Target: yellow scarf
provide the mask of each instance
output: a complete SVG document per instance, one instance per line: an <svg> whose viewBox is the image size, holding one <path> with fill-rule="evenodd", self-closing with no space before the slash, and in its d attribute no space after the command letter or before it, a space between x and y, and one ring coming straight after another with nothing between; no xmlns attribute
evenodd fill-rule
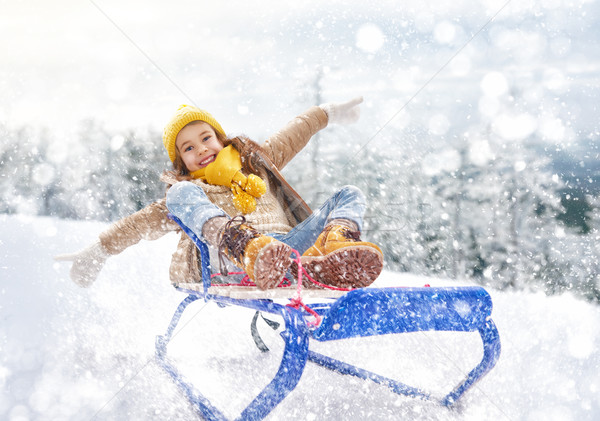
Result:
<svg viewBox="0 0 600 421"><path fill-rule="evenodd" d="M221 150L217 155L215 161L205 167L195 171L190 174L194 179L200 179L210 184L217 185L222 185L231 188L233 195L233 203L237 210L244 214L252 213L256 208L256 198L260 197L266 193L266 184L261 178L251 173L247 178L241 171L242 166L240 154L231 144Z"/></svg>

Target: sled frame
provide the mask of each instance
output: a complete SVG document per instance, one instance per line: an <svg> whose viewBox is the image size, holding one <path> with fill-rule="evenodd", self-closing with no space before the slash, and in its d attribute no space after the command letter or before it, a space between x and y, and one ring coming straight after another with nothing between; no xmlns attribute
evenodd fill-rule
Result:
<svg viewBox="0 0 600 421"><path fill-rule="evenodd" d="M501 348L499 333L491 318L492 302L488 293L482 287L439 287L363 288L350 291L341 297L327 302L307 304L310 308L323 318L318 327L311 327L312 316L303 310L275 302L271 299L240 299L210 293L210 264L208 247L178 220L174 218L192 239L200 250L203 282L195 288L175 287L188 295L178 306L169 324L165 334L156 338L156 359L185 394L195 410L207 420L226 420L226 416L187 380L167 356L167 347L184 312L189 305L197 300L212 301L223 307L239 306L282 317L286 328L280 333L285 345L280 367L274 377L241 413L237 420L255 420L264 418L296 387L308 361L338 373L353 376L385 386L397 394L436 402L448 407L454 405L471 387L494 367L499 357ZM483 358L452 391L440 399L435 397L423 390L310 350L310 340L326 341L369 336L415 332L420 331L436 331L479 332L483 346Z"/></svg>

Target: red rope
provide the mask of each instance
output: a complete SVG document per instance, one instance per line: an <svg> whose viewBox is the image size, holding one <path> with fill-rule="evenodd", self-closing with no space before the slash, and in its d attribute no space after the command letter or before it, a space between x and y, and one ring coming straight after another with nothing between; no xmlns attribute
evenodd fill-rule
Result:
<svg viewBox="0 0 600 421"><path fill-rule="evenodd" d="M318 327L323 319L315 311L303 303L302 298L292 298L287 306L297 309L301 307L310 314L315 317L315 321L307 321L307 325L310 327Z"/></svg>
<svg viewBox="0 0 600 421"><path fill-rule="evenodd" d="M296 257L292 259L297 265L297 288L295 297L291 298L289 306L297 309L301 308L311 315L316 318L314 322L310 321L307 322L308 325L316 327L320 325L322 319L321 316L303 302L302 297L303 279L303 275L312 283L322 288L340 291L351 291L353 288L340 288L318 282L310 276L302 266L300 253L296 250L292 249L292 255L295 253ZM244 286L256 286L256 284L250 280L248 275L243 271L241 272L229 272L228 275L240 275L245 274L244 278L238 283L228 283L212 284L216 286L233 286L237 285ZM291 281L284 277L277 287L287 287L291 286ZM215 273L211 275L211 279L217 276L221 276L221 273Z"/></svg>
<svg viewBox="0 0 600 421"><path fill-rule="evenodd" d="M297 257L293 259L297 265L297 289L296 296L290 300L292 301L288 306L295 308L299 308L301 307L310 314L315 317L316 321L306 323L310 326L316 327L320 325L322 318L312 309L304 304L302 300L302 289L303 275L307 277L308 280L314 284L326 289L341 291L351 291L353 288L340 288L320 283L312 278L303 267L301 261L301 255L297 250L293 250L291 254L296 254Z"/></svg>

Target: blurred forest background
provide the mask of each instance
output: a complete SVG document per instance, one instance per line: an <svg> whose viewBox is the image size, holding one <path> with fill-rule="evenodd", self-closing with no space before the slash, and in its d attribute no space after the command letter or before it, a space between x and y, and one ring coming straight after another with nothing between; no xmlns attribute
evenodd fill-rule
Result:
<svg viewBox="0 0 600 421"><path fill-rule="evenodd" d="M385 136L402 138L401 146L380 148L362 147L351 139L364 138L354 127L332 126L319 134L284 170L284 174L315 210L339 186L350 184L360 187L369 199L364 237L382 245L388 269L459 279L468 279L498 288L539 289L551 294L569 290L596 302L600 300L600 211L598 196L597 145L583 138L589 159L576 158L560 148L550 147L534 135L521 142L507 142L483 126L448 141L441 147L423 151L423 146L436 144L427 140L428 132L414 126ZM75 147L62 148L49 132L28 127L0 133L5 141L0 148L0 171L3 175L0 185L0 212L21 213L72 219L117 220L165 196L165 185L158 180L162 170L171 168L162 144L161 134L152 130L111 133L92 120L81 124L80 138Z"/></svg>

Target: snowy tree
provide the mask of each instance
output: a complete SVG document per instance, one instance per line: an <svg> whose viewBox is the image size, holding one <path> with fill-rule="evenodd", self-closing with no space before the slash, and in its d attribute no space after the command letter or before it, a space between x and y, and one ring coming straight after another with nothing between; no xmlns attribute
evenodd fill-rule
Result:
<svg viewBox="0 0 600 421"><path fill-rule="evenodd" d="M2 140L0 143L0 212L5 213L11 213L15 211L12 198L14 194L12 187L15 174L13 162L14 158L15 139L16 137L14 133L9 131L5 126L0 126L0 137Z"/></svg>
<svg viewBox="0 0 600 421"><path fill-rule="evenodd" d="M565 262L563 274L564 278L562 283L555 283L547 285L549 293L559 293L568 290L581 294L591 300L600 301L600 246L600 199L595 196L589 196L587 200L592 206L589 216L590 230L584 235L572 228L566 228L557 232L558 242L554 252Z"/></svg>
<svg viewBox="0 0 600 421"><path fill-rule="evenodd" d="M548 159L539 155L535 149L521 142L507 142L503 139L491 135L490 140L494 156L486 166L480 167L478 175L473 179L480 196L479 218L474 213L464 221L478 221L472 228L485 265L484 275L495 284L502 287L524 287L527 280L533 277L538 279L550 276L549 272L555 262L551 257L550 249L558 223L556 217L561 208L559 191L562 186L558 177L549 171ZM480 224L485 221L486 225Z"/></svg>
<svg viewBox="0 0 600 421"><path fill-rule="evenodd" d="M148 132L135 132L131 131L125 136L117 135L112 138L111 145L111 165L118 176L112 183L119 193L119 201L113 219L134 212L163 197L165 193L165 185L158 180L162 171L169 168L170 164L159 137L155 134Z"/></svg>
<svg viewBox="0 0 600 421"><path fill-rule="evenodd" d="M124 136L120 134L111 134L97 122L89 120L82 123L75 146L69 151L69 158L64 170L60 172L60 193L53 195L61 198L60 202L52 204L55 214L59 205L64 208L57 213L62 216L109 221L115 220L140 209L155 200L162 198L164 194L164 186L159 180L160 173L168 167L168 161L158 135L150 132L129 132ZM70 211L64 211L65 203L69 205Z"/></svg>
<svg viewBox="0 0 600 421"><path fill-rule="evenodd" d="M1 183L3 201L2 205L3 211L10 213L16 212L30 214L38 214L43 206L43 191L45 186L54 180L53 169L46 161L44 146L47 142L46 133L41 133L30 127L22 127L11 133L5 132L3 136L4 140L0 160L2 179Z"/></svg>
<svg viewBox="0 0 600 421"><path fill-rule="evenodd" d="M445 275L460 279L469 276L478 271L479 256L477 254L477 246L473 244L473 233L476 228L472 226L478 222L472 219L472 212L479 208L481 199L473 184L479 170L467 160L467 142L454 140L455 146L449 145L428 156L423 164L424 173L430 175L432 193L430 203L435 205L439 217L438 227L435 231L441 252L440 261Z"/></svg>
<svg viewBox="0 0 600 421"><path fill-rule="evenodd" d="M391 154L386 150L375 149L369 152L369 160L366 167L363 155L354 165L350 172L353 184L359 186L366 196L368 205L365 217L365 235L380 246L384 252L387 266L399 270L419 272L419 264L422 260L419 234L427 227L420 230L424 223L423 215L428 207L424 200L424 191L423 180L414 172L419 164L406 153L399 150Z"/></svg>
<svg viewBox="0 0 600 421"><path fill-rule="evenodd" d="M109 157L105 152L109 147L110 136L104 128L96 121L89 119L81 123L77 135L77 140L70 152L70 158L66 166L67 170L64 181L68 187L69 195L68 199L74 208L74 212L77 218L86 219L107 220L110 214L109 207L113 198L113 192L109 183L111 172Z"/></svg>

